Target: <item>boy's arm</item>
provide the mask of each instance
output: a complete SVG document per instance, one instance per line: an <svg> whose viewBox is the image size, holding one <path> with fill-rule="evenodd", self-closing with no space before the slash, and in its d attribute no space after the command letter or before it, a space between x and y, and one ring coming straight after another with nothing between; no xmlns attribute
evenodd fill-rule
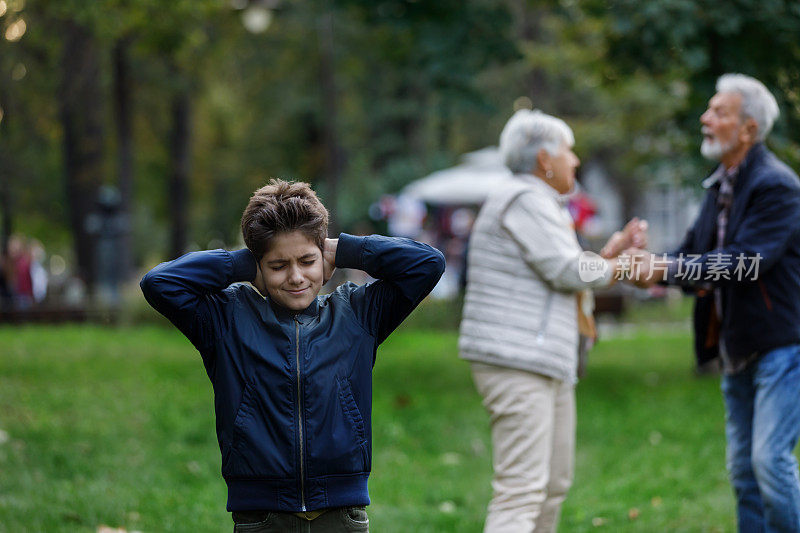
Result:
<svg viewBox="0 0 800 533"><path fill-rule="evenodd" d="M221 291L233 283L243 281L253 281L256 276L256 262L248 248L231 252L219 250L189 253L175 260L158 265L145 275L139 284L149 304L173 323L201 352L211 344L216 335L221 334L228 321L223 308L225 297Z"/></svg>
<svg viewBox="0 0 800 533"><path fill-rule="evenodd" d="M362 269L379 281L358 287L350 296L351 304L358 318L368 331L376 337L377 343L381 343L410 313L434 287L444 272L445 260L441 252L425 244L404 238L378 236L358 237L342 233L335 248L335 267Z"/></svg>

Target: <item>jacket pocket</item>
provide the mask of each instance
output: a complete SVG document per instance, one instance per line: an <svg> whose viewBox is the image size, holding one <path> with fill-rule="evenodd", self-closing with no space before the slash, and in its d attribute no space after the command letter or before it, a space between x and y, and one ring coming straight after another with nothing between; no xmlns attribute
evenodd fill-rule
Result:
<svg viewBox="0 0 800 533"><path fill-rule="evenodd" d="M352 392L349 380L345 378L337 378L339 389L339 397L343 411L352 428L357 444L359 448L363 466L363 470L370 470L370 462L369 445L366 434L366 427L361 413L356 402Z"/></svg>
<svg viewBox="0 0 800 533"><path fill-rule="evenodd" d="M231 473L232 469L231 460L240 444L244 439L244 435L246 431L246 421L250 416L251 405L253 392L252 393L253 386L251 382L247 382L244 389L234 418L233 429L229 442L223 443L222 454L222 471L225 475Z"/></svg>
<svg viewBox="0 0 800 533"><path fill-rule="evenodd" d="M255 382L248 382L245 387L233 423L231 442L223 451L223 475L230 478L247 478L288 477L292 471L291 459L292 441L294 434L291 426L288 427L279 420L266 392L258 390Z"/></svg>
<svg viewBox="0 0 800 533"><path fill-rule="evenodd" d="M339 389L339 397L342 408L345 415L352 427L359 444L364 444L366 441L366 433L363 419L352 392L349 381L345 378L337 378Z"/></svg>
<svg viewBox="0 0 800 533"><path fill-rule="evenodd" d="M345 377L330 375L326 380L318 401L313 406L314 411L309 414L308 421L308 473L310 477L333 475L348 475L369 471L369 432L368 413L369 406L361 407L357 400L357 391L352 390L350 381Z"/></svg>
<svg viewBox="0 0 800 533"><path fill-rule="evenodd" d="M535 333L535 341L538 346L542 346L544 343L551 312L553 301L555 294L552 290L548 290L548 292L545 303L543 307L543 311L540 323Z"/></svg>
<svg viewBox="0 0 800 533"><path fill-rule="evenodd" d="M253 389L252 383L248 382L245 387L236 414L234 421L234 426L232 444L233 448L237 447L242 441L247 429L247 421L251 418Z"/></svg>

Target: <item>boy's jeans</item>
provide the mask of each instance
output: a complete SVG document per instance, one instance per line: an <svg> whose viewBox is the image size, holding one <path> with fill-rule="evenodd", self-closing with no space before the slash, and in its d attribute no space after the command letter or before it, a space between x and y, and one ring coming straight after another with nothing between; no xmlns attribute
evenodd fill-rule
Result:
<svg viewBox="0 0 800 533"><path fill-rule="evenodd" d="M331 509L311 521L299 517L292 513L258 511L252 512L234 512L233 516L235 524L233 533L369 533L369 521L365 507L344 507Z"/></svg>
<svg viewBox="0 0 800 533"><path fill-rule="evenodd" d="M721 386L726 406L727 467L737 500L738 527L741 533L760 532L800 532L800 481L797 462L793 454L800 432L800 345L791 345L766 352L762 358L739 373L723 377Z"/></svg>

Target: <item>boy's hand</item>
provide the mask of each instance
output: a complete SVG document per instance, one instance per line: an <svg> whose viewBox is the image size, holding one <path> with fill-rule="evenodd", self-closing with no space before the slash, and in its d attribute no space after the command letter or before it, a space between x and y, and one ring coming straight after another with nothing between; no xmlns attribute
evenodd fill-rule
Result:
<svg viewBox="0 0 800 533"><path fill-rule="evenodd" d="M338 239L332 239L326 238L325 241L323 251L323 284L328 282L332 276L335 269L335 260L338 243Z"/></svg>
<svg viewBox="0 0 800 533"><path fill-rule="evenodd" d="M254 287L260 292L262 296L266 297L267 295L266 289L263 280L262 272L259 264L257 262L257 271L255 279L251 282Z"/></svg>

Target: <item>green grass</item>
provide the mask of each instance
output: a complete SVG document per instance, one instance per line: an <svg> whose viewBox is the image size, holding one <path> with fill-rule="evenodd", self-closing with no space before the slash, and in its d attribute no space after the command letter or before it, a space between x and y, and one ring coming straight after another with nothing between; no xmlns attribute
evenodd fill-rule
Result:
<svg viewBox="0 0 800 533"><path fill-rule="evenodd" d="M175 331L155 326L112 329L91 326L0 328L0 427L9 437L0 446L0 531L95 531L100 524L142 531L231 531L232 523L224 508L226 493L219 471L220 458L214 433L212 393L200 360L189 343ZM734 531L733 500L724 469L723 413L717 380L692 378L690 337L686 334L652 334L602 342L592 354L588 375L578 386L578 452L575 484L562 511L561 531ZM370 487L373 504L368 508L373 532L479 532L490 493L490 453L488 419L472 384L467 363L457 360L456 333L402 328L380 350L374 378L374 459Z"/></svg>

